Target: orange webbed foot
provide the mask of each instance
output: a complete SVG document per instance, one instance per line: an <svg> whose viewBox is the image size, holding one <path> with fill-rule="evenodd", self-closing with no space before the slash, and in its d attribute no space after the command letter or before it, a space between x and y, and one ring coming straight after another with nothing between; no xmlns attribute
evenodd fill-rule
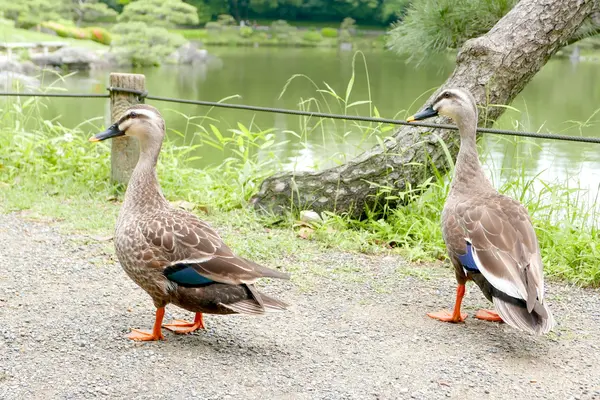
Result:
<svg viewBox="0 0 600 400"><path fill-rule="evenodd" d="M485 309L481 309L476 313L475 318L482 320L496 322L502 322L502 320L500 316L495 312L490 310Z"/></svg>
<svg viewBox="0 0 600 400"><path fill-rule="evenodd" d="M193 332L200 329L206 329L203 322L203 318L201 313L197 313L194 322L190 322L183 320L174 320L167 324L163 325L164 328L178 334L185 334Z"/></svg>
<svg viewBox="0 0 600 400"><path fill-rule="evenodd" d="M426 314L431 318L436 319L445 322L457 323L462 322L469 316L465 313L462 313L455 315L451 312L447 310L443 310L438 312L428 313Z"/></svg>
<svg viewBox="0 0 600 400"><path fill-rule="evenodd" d="M134 329L132 329L132 330L126 337L131 340L138 341L151 341L164 340L164 337L161 332L157 334L150 332Z"/></svg>

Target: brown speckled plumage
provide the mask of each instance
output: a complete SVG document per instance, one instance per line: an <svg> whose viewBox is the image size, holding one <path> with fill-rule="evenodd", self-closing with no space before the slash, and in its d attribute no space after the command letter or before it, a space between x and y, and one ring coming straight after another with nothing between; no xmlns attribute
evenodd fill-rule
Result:
<svg viewBox="0 0 600 400"><path fill-rule="evenodd" d="M194 214L172 207L162 194L155 168L165 131L164 121L156 108L146 105L137 105L129 109L118 123L119 130L138 138L140 145L140 158L131 177L117 221L115 233L115 245L117 257L128 276L151 296L156 307L160 308L170 303L192 312L220 314L240 313L261 314L267 311L279 311L286 308L286 304L258 292L252 284L261 277L288 279L288 275L282 272L269 269L235 255L223 242L218 234L206 223L197 218ZM166 267L187 265L212 283L200 285L184 285L168 278L165 274Z"/></svg>
<svg viewBox="0 0 600 400"><path fill-rule="evenodd" d="M538 241L526 208L517 201L497 192L485 175L478 158L476 139L477 109L474 98L466 90L450 89L442 92L432 105L432 111L452 118L459 128L461 143L450 191L442 213L442 230L448 253L455 270L459 285L463 285L471 278L481 289L488 300L492 300L501 319L514 327L535 334L547 333L554 326L554 319L544 300L544 288L542 263ZM458 258L467 254L467 243L471 243L473 258L479 270L467 270Z"/></svg>

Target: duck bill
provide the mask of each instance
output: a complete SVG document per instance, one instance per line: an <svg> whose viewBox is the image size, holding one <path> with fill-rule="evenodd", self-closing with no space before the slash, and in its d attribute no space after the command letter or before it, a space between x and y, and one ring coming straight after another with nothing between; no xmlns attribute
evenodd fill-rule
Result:
<svg viewBox="0 0 600 400"><path fill-rule="evenodd" d="M411 122L425 119L433 117L438 115L438 112L432 108L432 105L424 110L408 118L407 117L407 122Z"/></svg>
<svg viewBox="0 0 600 400"><path fill-rule="evenodd" d="M116 123L112 125L109 128L102 132L97 134L89 139L90 142L97 142L116 137L125 135L125 133L119 129L118 124Z"/></svg>

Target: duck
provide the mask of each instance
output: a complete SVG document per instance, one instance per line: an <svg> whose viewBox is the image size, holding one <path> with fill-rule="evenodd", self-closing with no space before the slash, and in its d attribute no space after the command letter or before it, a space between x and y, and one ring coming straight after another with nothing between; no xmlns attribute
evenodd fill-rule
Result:
<svg viewBox="0 0 600 400"><path fill-rule="evenodd" d="M426 314L431 318L454 323L463 322L467 317L467 313L461 313L461 306L465 291L466 282L471 280L480 288L487 300L493 303L495 311L486 309L479 310L474 317L481 320L503 322L519 330L535 335L543 335L551 331L555 324L554 317L544 298L544 285L543 266L539 243L528 211L520 202L498 192L487 177L479 160L476 139L478 113L476 101L469 91L459 88L449 88L441 91L430 105L420 112L408 118L408 122L419 121L439 115L449 117L457 125L460 138L460 147L457 157L450 189L441 214L442 233L449 259L454 267L457 284L455 304L452 311L445 310Z"/></svg>
<svg viewBox="0 0 600 400"><path fill-rule="evenodd" d="M192 213L172 206L163 195L158 179L156 168L166 130L165 122L158 109L150 105L138 104L128 108L116 122L104 131L89 138L92 143L122 136L137 138L140 151L137 163L131 175L115 226L114 243L117 257L126 275L150 296L156 309L154 325L151 331L133 329L126 337L136 341L150 341L163 340L162 327L179 334L185 334L205 328L203 314L239 314L256 315L287 310L288 304L259 292L254 285L259 278L291 279L288 273L268 268L235 254L212 227ZM172 304L195 314L194 321L176 320L162 325L166 304Z"/></svg>

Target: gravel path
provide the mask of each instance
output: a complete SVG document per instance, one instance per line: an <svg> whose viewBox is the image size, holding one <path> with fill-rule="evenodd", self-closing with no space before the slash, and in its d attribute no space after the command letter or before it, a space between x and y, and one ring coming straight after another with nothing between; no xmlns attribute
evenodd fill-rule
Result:
<svg viewBox="0 0 600 400"><path fill-rule="evenodd" d="M451 270L438 267L409 267L399 258L340 253L315 255L311 263L345 271L351 265L361 267L362 273L341 273L339 279L307 273L311 286L294 282L271 282L263 289L295 305L289 312L257 318L238 316L206 316L207 331L181 337L165 331L167 342L133 343L124 338L130 327L151 328L154 310L148 296L127 278L112 256L111 243L60 234L55 227L28 221L16 215L0 215L0 399L70 399L101 398L172 399L448 399L600 399L600 292L553 284L549 285L548 298L559 324L556 334L541 338L530 337L504 325L475 320L472 316L477 307L486 307L486 300L471 285L464 304L471 317L462 325L443 324L427 318L424 312L452 305L455 287ZM166 317L191 317L188 313L169 305ZM310 265L299 263L309 271Z"/></svg>

